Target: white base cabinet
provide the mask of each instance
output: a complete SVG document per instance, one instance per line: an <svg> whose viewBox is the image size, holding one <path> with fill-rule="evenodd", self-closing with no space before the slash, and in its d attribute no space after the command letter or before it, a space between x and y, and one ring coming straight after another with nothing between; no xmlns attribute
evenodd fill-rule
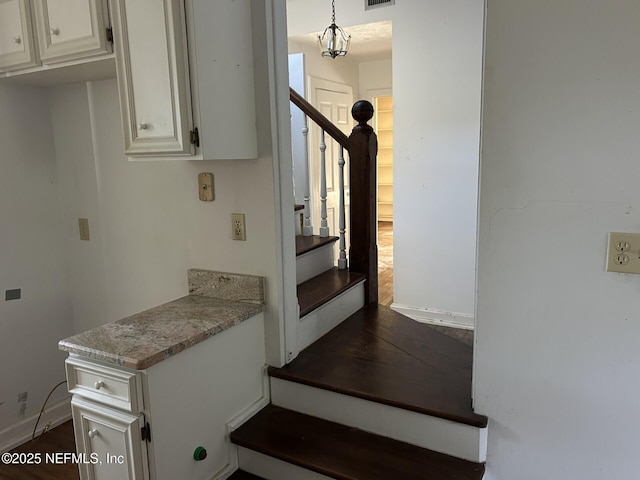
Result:
<svg viewBox="0 0 640 480"><path fill-rule="evenodd" d="M77 449L84 454L79 466L81 479L124 479L147 480L149 477L147 455L147 443L142 437L142 432L146 432L146 426L143 414L135 415L102 406L74 395L71 405Z"/></svg>
<svg viewBox="0 0 640 480"><path fill-rule="evenodd" d="M77 449L81 459L79 466L81 480L173 480L178 479L201 480L223 477L236 468L227 435L227 423L257 402L266 402L263 371L265 360L263 314L261 313L144 370L131 370L73 354L66 360L68 387L72 396L72 411ZM206 459L196 460L193 455L199 446L207 451Z"/></svg>

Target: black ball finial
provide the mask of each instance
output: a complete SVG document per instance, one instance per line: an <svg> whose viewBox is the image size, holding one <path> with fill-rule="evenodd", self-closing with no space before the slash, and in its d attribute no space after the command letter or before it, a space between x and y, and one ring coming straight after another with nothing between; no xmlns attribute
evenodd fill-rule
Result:
<svg viewBox="0 0 640 480"><path fill-rule="evenodd" d="M352 117L360 124L366 124L373 116L374 112L374 108L372 104L368 101L364 100L360 100L355 102L351 110Z"/></svg>

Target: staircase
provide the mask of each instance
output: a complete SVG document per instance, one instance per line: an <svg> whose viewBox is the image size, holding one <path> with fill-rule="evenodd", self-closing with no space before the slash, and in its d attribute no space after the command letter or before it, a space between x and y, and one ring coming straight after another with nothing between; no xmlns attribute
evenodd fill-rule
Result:
<svg viewBox="0 0 640 480"><path fill-rule="evenodd" d="M231 440L238 448L240 471L232 479L257 478L241 476L251 474L267 480L345 479L356 480L398 479L475 480L483 477L486 452L487 418L474 413L471 407L472 348L380 305L363 306L363 276L333 267L332 255L335 238L303 237L297 236L298 270L304 272L298 288L302 324L316 317L320 320L315 324L323 336L305 349L294 361L282 368L268 368L272 403L231 434Z"/></svg>
<svg viewBox="0 0 640 480"><path fill-rule="evenodd" d="M239 468L229 479L235 480L315 480L332 478L350 480L480 480L484 476L487 439L487 417L474 413L471 402L472 348L433 329L377 304L377 251L370 241L375 235L375 204L374 209L358 219L359 225L351 225L352 244L349 257L349 270L342 261L335 268L334 245L339 240L343 257L343 237L310 235L303 218L296 240L298 301L300 308L298 342L301 352L295 360L281 368L268 367L271 403L230 434L230 440L237 447ZM368 207L375 178L374 174L364 179L365 193L360 205ZM353 167L356 142L350 137L350 152ZM359 142L365 151L370 152L370 140ZM352 195L356 183L351 176Z"/></svg>

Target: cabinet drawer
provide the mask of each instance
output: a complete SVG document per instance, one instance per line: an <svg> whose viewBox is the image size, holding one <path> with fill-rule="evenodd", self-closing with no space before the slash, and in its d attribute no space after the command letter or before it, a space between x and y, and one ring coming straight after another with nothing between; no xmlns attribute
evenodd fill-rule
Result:
<svg viewBox="0 0 640 480"><path fill-rule="evenodd" d="M132 412L138 412L143 410L143 403L141 374L101 365L75 357L69 357L66 361L66 369L69 392L104 404Z"/></svg>

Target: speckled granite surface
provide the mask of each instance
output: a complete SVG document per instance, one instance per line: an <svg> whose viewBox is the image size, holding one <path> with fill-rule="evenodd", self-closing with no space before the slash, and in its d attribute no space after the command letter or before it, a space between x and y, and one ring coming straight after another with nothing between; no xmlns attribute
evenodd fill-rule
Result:
<svg viewBox="0 0 640 480"><path fill-rule="evenodd" d="M208 297L191 295L96 328L60 341L59 349L113 364L139 370L147 368L237 324L263 311L264 305L246 303L216 299Z"/></svg>
<svg viewBox="0 0 640 480"><path fill-rule="evenodd" d="M232 300L260 304L264 303L264 278L259 276L219 272L199 269L189 269L188 274L189 293L192 295L198 295L227 300Z"/></svg>

